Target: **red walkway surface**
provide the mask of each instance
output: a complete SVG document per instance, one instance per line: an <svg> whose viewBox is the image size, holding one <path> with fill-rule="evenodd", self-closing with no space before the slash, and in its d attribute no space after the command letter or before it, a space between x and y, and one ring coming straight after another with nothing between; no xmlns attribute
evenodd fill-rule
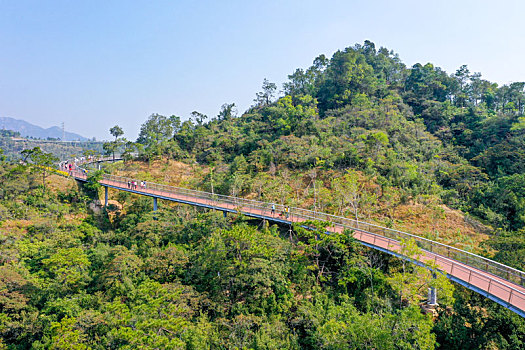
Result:
<svg viewBox="0 0 525 350"><path fill-rule="evenodd" d="M414 238L420 247L428 247L417 260L423 264L432 262L451 279L486 296L517 313L525 318L525 289L522 285L525 281L525 273L482 257L448 246L409 234L353 220L298 208L290 208L289 218L279 213L284 213L284 207L276 204L276 213L272 213L270 203L248 200L240 198L216 195L210 193L156 184L147 183L145 188L140 185L140 181L106 174L100 183L105 186L149 196L195 205L207 207L222 211L239 212L245 215L253 216L286 223L298 223L310 220L330 221L331 225L326 230L337 233L341 233L346 229L353 230L354 238L366 245L401 256L400 240L393 239L380 234L369 232L374 230L388 234L394 234L404 239ZM70 174L79 180L86 181L86 175L81 171L74 171ZM462 259L462 261L450 258L451 252ZM448 251L448 256L430 251ZM137 184L136 189L133 185L134 180Z"/></svg>

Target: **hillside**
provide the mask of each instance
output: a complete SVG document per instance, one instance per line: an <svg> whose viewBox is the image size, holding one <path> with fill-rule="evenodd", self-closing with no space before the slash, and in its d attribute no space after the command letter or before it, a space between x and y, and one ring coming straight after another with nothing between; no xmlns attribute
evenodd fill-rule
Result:
<svg viewBox="0 0 525 350"><path fill-rule="evenodd" d="M524 82L501 86L482 79L480 73L471 73L465 65L451 75L430 63L406 67L395 53L384 48L376 49L374 43L368 42L336 52L330 60L321 54L308 69L297 69L283 86L284 96L276 97L276 85L265 81L251 108L238 118L233 104L224 104L218 115L212 119L195 111L189 121L182 122L178 116L153 115L143 124L137 142L144 160L164 158L197 163L213 170L199 186L209 191L212 185L217 193L249 195L255 193L262 198L294 205L305 205L342 213L354 206L348 201L336 203L332 193L343 179L342 175L359 178L364 191L351 202L360 202L365 218L374 214L365 211L368 203L382 203L383 210L375 214L389 217L388 212L405 203L440 205L446 204L507 233L524 228L525 207L518 198L523 196L524 169L521 154L525 151L524 110ZM293 190L301 185L307 187L307 191ZM512 261L518 268L524 264Z"/></svg>
<svg viewBox="0 0 525 350"><path fill-rule="evenodd" d="M297 69L283 86L284 96L276 97L276 85L265 81L251 108L238 118L233 104L224 104L218 115L212 119L195 111L189 121L182 122L178 116L153 115L143 124L136 146L128 144L129 149L140 149L142 159L147 161L163 158L197 163L206 168L200 183L193 183L195 187L224 194L252 197L375 220L383 224L418 229L417 225L403 226L407 216L394 214L406 205L422 208L431 217L445 216L448 210L444 205L465 212L458 215L473 224L480 233L490 233L492 227L502 232L513 232L524 226L525 208L515 197L521 196L523 137L523 82L499 87L463 66L451 75L429 63L406 67L395 53L384 48L376 49L374 43L368 42L336 52L330 60L323 55L316 58L313 65L305 70ZM472 237L463 237L463 232L443 227L446 242L462 241L461 246L466 249L472 249ZM430 238L439 238L438 229L423 228L419 233ZM346 186L352 186L353 198L347 198L339 192ZM517 257L506 261L521 269L523 261Z"/></svg>
<svg viewBox="0 0 525 350"><path fill-rule="evenodd" d="M102 192L96 180L101 173L91 170L88 184L80 185L59 175L45 175L46 168L3 162L0 171L0 349L118 349L515 349L525 347L525 321L509 310L427 269L358 244L349 232L327 236L321 223L311 223L311 232L296 224L291 228L231 215L160 201L159 210L153 213L151 199L113 190L109 208L100 207ZM321 54L308 69L297 69L283 86L284 95L276 96L277 86L265 80L250 109L237 117L234 104L225 104L213 119L195 111L187 122L176 116L151 115L142 126L137 142L124 142L117 126L109 131L116 138L104 147L108 152L121 145L125 162L107 165L103 171L162 183L323 211L398 228L482 254L523 269L525 245L521 234L525 228L524 175L522 164L524 112L522 83L499 87L462 67L452 75L431 64L406 67L395 53L367 42L336 52L331 59ZM431 314L425 306L429 286L437 289L439 304ZM408 255L418 255L411 242L404 243Z"/></svg>
<svg viewBox="0 0 525 350"><path fill-rule="evenodd" d="M365 203L363 199L359 217L363 220L384 226L390 226L394 228L415 234L479 254L487 253L487 247L481 244L488 239L492 229L483 225L460 211L452 209L440 203L438 197L428 197L421 203L410 202L402 204L398 203L394 205L380 199L369 200ZM157 160L150 163L134 162L122 163L106 167L112 174L180 187L210 190L205 184L210 175L209 169L205 166L190 165L182 162ZM312 208L313 197L307 195L311 191L309 175L298 172L290 172L287 176L295 182L294 192L304 194L298 195L293 204L299 207ZM280 198L276 196L271 196L261 182L255 179L245 197L252 199L262 199L280 202ZM379 187L362 172L356 172L359 187L363 197ZM266 181L275 183L285 181L278 175L265 174ZM320 210L341 214L342 212L321 204ZM330 176L342 176L340 173L330 172ZM325 193L325 196L334 194L330 191ZM320 198L326 202L327 198Z"/></svg>

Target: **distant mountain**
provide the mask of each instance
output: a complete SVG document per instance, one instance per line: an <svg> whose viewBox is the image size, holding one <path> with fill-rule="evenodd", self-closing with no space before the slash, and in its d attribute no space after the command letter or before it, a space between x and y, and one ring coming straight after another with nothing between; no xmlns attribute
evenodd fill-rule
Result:
<svg viewBox="0 0 525 350"><path fill-rule="evenodd" d="M49 138L53 138L62 139L62 129L56 126L45 129L30 123L23 120L19 120L8 117L0 117L0 127L1 129L17 131L24 137L31 137L45 139ZM88 139L80 135L65 131L65 141L87 141Z"/></svg>

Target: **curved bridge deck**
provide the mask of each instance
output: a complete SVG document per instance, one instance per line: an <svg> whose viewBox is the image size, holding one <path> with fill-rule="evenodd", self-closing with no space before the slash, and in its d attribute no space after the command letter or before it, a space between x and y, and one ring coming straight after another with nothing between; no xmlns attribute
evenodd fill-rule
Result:
<svg viewBox="0 0 525 350"><path fill-rule="evenodd" d="M275 214L271 209L272 203L263 202L221 195L152 183L148 182L145 188L139 186L132 188L127 185L131 181L135 181L140 184L139 180L111 175L105 175L99 184L107 187L152 197L226 212L239 213L245 215L282 223L298 223L310 220L317 220L331 223L327 229L331 232L342 232L346 229L352 230L355 238L361 243L367 246L402 258L400 242L404 240L413 239L424 252L415 263L423 264L432 262L452 280L485 296L524 317L525 317L525 273L521 271L480 256L446 245L407 233L363 222L319 212L298 208L290 208L288 217L277 213L284 213L284 206L275 204ZM71 176L80 181L87 181L85 172L77 169L70 172Z"/></svg>

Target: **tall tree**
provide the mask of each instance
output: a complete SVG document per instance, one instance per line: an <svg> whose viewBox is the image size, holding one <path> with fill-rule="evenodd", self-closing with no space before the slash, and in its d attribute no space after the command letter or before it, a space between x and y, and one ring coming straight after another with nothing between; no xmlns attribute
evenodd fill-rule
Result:
<svg viewBox="0 0 525 350"><path fill-rule="evenodd" d="M51 153L47 153L42 151L40 147L35 147L32 149L27 149L21 152L25 159L29 158L36 167L41 172L42 176L43 194L45 194L46 188L46 184L45 180L52 172L55 164L59 159Z"/></svg>
<svg viewBox="0 0 525 350"><path fill-rule="evenodd" d="M123 130L120 126L116 125L109 129L111 135L115 137L115 140L111 142L105 143L104 142L103 148L108 152L112 153L113 159L114 161L115 159L115 152L118 148L123 142L122 141L122 140L118 138L124 134Z"/></svg>
<svg viewBox="0 0 525 350"><path fill-rule="evenodd" d="M118 137L122 136L124 133L123 129L120 126L116 125L114 127L110 128L110 134L114 136L115 137L115 141L117 141Z"/></svg>
<svg viewBox="0 0 525 350"><path fill-rule="evenodd" d="M195 120L197 122L197 126L202 126L204 123L207 118L208 120L208 116L204 114L197 111L193 111L192 113L191 111L191 119Z"/></svg>
<svg viewBox="0 0 525 350"><path fill-rule="evenodd" d="M137 142L144 145L144 155L149 159L153 158L162 154L164 146L166 145L168 140L172 138L174 134L175 128L180 128L180 119L174 116L168 117L157 114L152 114L144 124L142 124Z"/></svg>
<svg viewBox="0 0 525 350"><path fill-rule="evenodd" d="M274 97L277 87L275 83L271 83L265 78L262 85L262 91L257 93L256 94L256 98L254 101L258 107L262 107L267 106L271 103Z"/></svg>
<svg viewBox="0 0 525 350"><path fill-rule="evenodd" d="M233 118L237 116L237 110L234 102L230 104L226 103L221 106L221 109L218 115L218 120L227 120Z"/></svg>

